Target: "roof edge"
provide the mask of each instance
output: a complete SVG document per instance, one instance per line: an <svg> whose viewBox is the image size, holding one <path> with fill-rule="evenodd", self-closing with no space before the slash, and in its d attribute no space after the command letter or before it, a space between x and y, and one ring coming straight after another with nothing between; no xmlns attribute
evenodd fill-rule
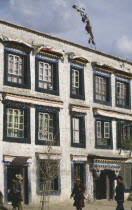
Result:
<svg viewBox="0 0 132 210"><path fill-rule="evenodd" d="M36 34L37 35L51 39L52 39L65 43L69 44L73 46L78 47L84 50L85 50L101 55L105 56L109 58L115 59L115 60L124 62L129 64L132 65L132 62L119 57L114 56L106 53L104 52L98 51L88 47L86 47L82 45L77 44L70 41L65 40L61 38L59 38L55 36L47 34L31 29L20 25L15 25L17 24L12 23L2 20L0 20L0 23L12 27L25 31Z"/></svg>

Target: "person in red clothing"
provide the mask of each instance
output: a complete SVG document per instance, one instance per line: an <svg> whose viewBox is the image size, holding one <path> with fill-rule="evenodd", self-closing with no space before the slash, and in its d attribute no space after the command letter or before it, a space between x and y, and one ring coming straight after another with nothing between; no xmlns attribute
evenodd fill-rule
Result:
<svg viewBox="0 0 132 210"><path fill-rule="evenodd" d="M83 184L82 184L80 179L76 179L76 182L72 191L72 193L70 197L70 198L74 197L74 202L73 206L77 207L76 208L76 210L82 210L83 207L85 207L84 200L85 199L84 194L85 189Z"/></svg>

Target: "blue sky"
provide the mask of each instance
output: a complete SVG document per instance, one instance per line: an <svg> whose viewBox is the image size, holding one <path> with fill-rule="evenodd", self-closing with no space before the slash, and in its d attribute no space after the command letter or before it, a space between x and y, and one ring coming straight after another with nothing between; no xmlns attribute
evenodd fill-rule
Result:
<svg viewBox="0 0 132 210"><path fill-rule="evenodd" d="M88 43L88 39L89 37L85 30L85 24L82 23L81 18L78 12L72 8L73 4L84 7L90 20L92 27L96 43L97 50L101 51L132 61L132 29L131 25L132 15L131 8L132 10L132 0L0 0L0 19L4 20L36 30L56 36L88 47L92 47Z"/></svg>

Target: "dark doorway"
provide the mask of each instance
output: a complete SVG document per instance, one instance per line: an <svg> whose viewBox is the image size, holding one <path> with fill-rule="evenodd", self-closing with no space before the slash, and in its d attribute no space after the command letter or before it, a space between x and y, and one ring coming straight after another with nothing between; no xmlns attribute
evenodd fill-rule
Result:
<svg viewBox="0 0 132 210"><path fill-rule="evenodd" d="M96 199L113 199L114 193L114 182L115 172L111 170L105 170L101 171L100 177L99 179L95 181L96 195Z"/></svg>
<svg viewBox="0 0 132 210"><path fill-rule="evenodd" d="M7 169L7 189L10 189L11 188L12 180L15 176L17 174L21 174L23 178L23 201L26 205L27 204L29 203L28 190L28 170L27 166L8 166ZM9 192L8 194L8 202L12 201L11 200L11 197Z"/></svg>
<svg viewBox="0 0 132 210"><path fill-rule="evenodd" d="M85 183L85 164L83 163L74 163L74 182L76 178L80 178L81 181L84 185Z"/></svg>

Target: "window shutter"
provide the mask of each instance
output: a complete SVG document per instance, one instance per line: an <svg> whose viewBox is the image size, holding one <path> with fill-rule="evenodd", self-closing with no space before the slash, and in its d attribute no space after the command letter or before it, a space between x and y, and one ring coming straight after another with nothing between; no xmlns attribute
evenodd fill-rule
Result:
<svg viewBox="0 0 132 210"><path fill-rule="evenodd" d="M60 145L60 141L59 128L59 113L58 112L54 112L53 115L53 129L54 129L53 133L53 137L54 145L59 146Z"/></svg>
<svg viewBox="0 0 132 210"><path fill-rule="evenodd" d="M52 64L53 66L53 90L57 90L58 88L58 63L54 63Z"/></svg>
<svg viewBox="0 0 132 210"><path fill-rule="evenodd" d="M128 83L124 84L126 85L126 105L129 106L130 102L130 86L129 88L130 84Z"/></svg>
<svg viewBox="0 0 132 210"><path fill-rule="evenodd" d="M110 99L110 96L111 92L110 94L111 89L110 88L110 78L106 78L106 99L109 103Z"/></svg>
<svg viewBox="0 0 132 210"><path fill-rule="evenodd" d="M117 148L121 148L121 129L122 131L121 126L121 122L119 121L117 121Z"/></svg>
<svg viewBox="0 0 132 210"><path fill-rule="evenodd" d="M24 111L24 138L28 138L30 135L29 134L30 130L27 128L29 127L28 124L29 124L28 119L29 121L28 117L28 113L29 109L28 112L26 108Z"/></svg>
<svg viewBox="0 0 132 210"><path fill-rule="evenodd" d="M79 122L80 132L80 144L83 144L85 147L85 116L81 117L80 118Z"/></svg>

